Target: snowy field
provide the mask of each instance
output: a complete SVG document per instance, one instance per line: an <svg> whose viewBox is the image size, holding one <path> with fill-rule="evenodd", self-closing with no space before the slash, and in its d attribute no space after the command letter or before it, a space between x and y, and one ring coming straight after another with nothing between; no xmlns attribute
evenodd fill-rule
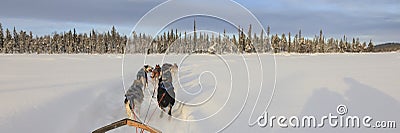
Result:
<svg viewBox="0 0 400 133"><path fill-rule="evenodd" d="M124 103L124 89L130 86L139 68L145 63L151 65L176 62L179 66L179 71L174 78L174 83L177 102L173 108L171 117L161 112L157 107L155 99L151 97L153 86L150 79L149 86L145 91L145 98L140 111L140 120L164 132L214 132L218 131L235 132L396 132L400 132L400 53L381 53L379 54L332 54L310 55L278 55L274 56L270 55L225 55L221 56L211 55L129 55L125 56L121 55L0 55L0 133L7 133L32 132L81 133L90 132L96 129L126 117ZM396 121L396 128L356 128L338 127L334 128L327 126L320 128L282 128L276 125L272 127L249 126L266 110L269 115L282 116L300 116L311 115L319 117L330 113L337 115L337 106L341 104L346 105L348 109L347 115L363 117L367 115L373 117L373 121ZM125 126L111 132L135 132L136 128Z"/></svg>

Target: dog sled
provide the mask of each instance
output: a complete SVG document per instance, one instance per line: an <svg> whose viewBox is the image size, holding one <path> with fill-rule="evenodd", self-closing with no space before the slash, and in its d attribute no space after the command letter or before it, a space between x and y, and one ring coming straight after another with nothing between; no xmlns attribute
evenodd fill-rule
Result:
<svg viewBox="0 0 400 133"><path fill-rule="evenodd" d="M158 64L156 67L155 72L152 71L152 67L145 65L141 68L137 74L137 78L131 86L126 92L124 101L127 112L129 118L127 118L114 122L110 124L97 129L91 133L104 133L109 131L126 125L135 127L136 128L142 129L142 131L147 131L151 133L161 133L161 131L143 123L136 120L135 116L132 121L131 114L136 115L132 112L136 104L139 105L142 103L144 97L142 87L147 88L147 74L148 72L153 72L151 78L158 79L157 97L158 105L164 112L164 108L169 107L168 115L171 115L172 106L174 105L175 101L175 95L174 88L172 82L172 73L176 73L178 68L177 64L171 65L173 64L164 63L161 68ZM149 118L148 121L150 120L156 109L154 109ZM155 87L152 94L154 97L154 92L156 89ZM138 130L135 131L138 132Z"/></svg>
<svg viewBox="0 0 400 133"><path fill-rule="evenodd" d="M161 133L161 131L150 126L144 124L140 122L126 118L121 120L120 120L105 126L95 130L91 133L104 133L111 130L115 129L119 127L124 126L126 125L131 126L142 129L151 133Z"/></svg>

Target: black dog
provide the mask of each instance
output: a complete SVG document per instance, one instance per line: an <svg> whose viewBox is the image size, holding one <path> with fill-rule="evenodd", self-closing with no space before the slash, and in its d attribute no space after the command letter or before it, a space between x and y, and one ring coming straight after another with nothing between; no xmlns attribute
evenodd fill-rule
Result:
<svg viewBox="0 0 400 133"><path fill-rule="evenodd" d="M157 97L158 103L160 108L165 111L165 109L163 108L169 107L169 109L168 114L171 115L172 106L174 105L175 101L175 95L174 88L172 84L172 82L164 81L163 82L161 77L159 80Z"/></svg>

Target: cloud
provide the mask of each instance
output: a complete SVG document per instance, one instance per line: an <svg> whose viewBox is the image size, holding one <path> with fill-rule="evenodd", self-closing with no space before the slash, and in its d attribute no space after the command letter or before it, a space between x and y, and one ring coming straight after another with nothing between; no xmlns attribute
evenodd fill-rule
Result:
<svg viewBox="0 0 400 133"><path fill-rule="evenodd" d="M37 19L41 19L57 21L75 22L92 23L98 23L114 25L125 24L133 24L150 9L160 2L154 1L149 1L115 0L84 0L86 1L78 0L10 0L0 3L0 12L4 12L0 16L0 17L5 18L16 18Z"/></svg>
<svg viewBox="0 0 400 133"><path fill-rule="evenodd" d="M350 37L360 37L361 40L366 41L372 39L377 42L396 41L400 41L400 38L395 36L400 34L400 25L399 21L400 15L400 3L395 0L384 0L380 1L370 0L311 0L304 1L296 0L282 0L278 2L266 1L259 2L256 4L250 4L243 1L242 3L252 10L264 25L270 25L273 33L282 33L293 32L297 33L299 29L302 29L304 35L312 37L317 34L319 34L319 30L322 28L328 37L340 37L345 34Z"/></svg>
<svg viewBox="0 0 400 133"><path fill-rule="evenodd" d="M302 29L304 35L312 36L319 33L320 28L324 30L327 36L340 37L344 34L355 37L360 36L366 40L372 39L379 42L390 41L400 41L396 35L400 35L400 2L397 0L326 0L309 0L305 1L297 0L265 0L261 1L253 0L236 0L241 4L255 14L265 27L270 24L272 32L280 34L290 32L295 33ZM157 5L165 1L159 0L69 0L6 0L1 2L0 7L0 21L5 26L11 27L17 25L26 28L26 30L35 29L39 30L44 33L47 29L49 33L59 29L62 30L66 27L74 26L79 27L85 30L98 27L101 30L114 25L121 28L124 34L128 34L133 27L144 14ZM225 14L230 15L236 18L242 18L235 13L236 9L225 9ZM180 6L185 6L189 7L198 5L191 5L199 1L184 1ZM48 23L56 23L54 26L48 27L37 28ZM170 13L177 12L172 7ZM159 15L168 15L167 12Z"/></svg>
<svg viewBox="0 0 400 133"><path fill-rule="evenodd" d="M7 28L12 31L13 27L15 27L17 31L23 30L24 31L32 31L33 34L38 36L51 34L55 32L59 33L67 31L72 30L75 28L78 33L88 33L93 29L96 31L101 33L106 31L110 31L112 27L112 26L108 24L88 23L67 22L61 21L54 21L38 19L15 18L6 18L1 20L5 30L5 28ZM132 28L131 26L127 26L121 25L116 27L117 31L124 34L129 33Z"/></svg>

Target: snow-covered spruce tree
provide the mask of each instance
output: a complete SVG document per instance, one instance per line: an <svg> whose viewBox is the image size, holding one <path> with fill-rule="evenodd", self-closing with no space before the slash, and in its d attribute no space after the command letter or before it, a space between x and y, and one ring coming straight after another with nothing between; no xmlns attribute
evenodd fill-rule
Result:
<svg viewBox="0 0 400 133"><path fill-rule="evenodd" d="M26 33L25 32L21 30L19 34L20 38L19 36L18 42L19 46L18 47L18 51L19 49L18 53L25 53L25 44L26 46L25 42L26 38Z"/></svg>
<svg viewBox="0 0 400 133"><path fill-rule="evenodd" d="M11 47L12 49L13 41L12 36L8 28L6 30L6 35L5 40L3 45L4 45L3 53L10 53L12 52Z"/></svg>
<svg viewBox="0 0 400 133"><path fill-rule="evenodd" d="M289 32L288 35L288 47L287 51L289 54L292 50L292 46L291 42L292 44L291 39L291 32Z"/></svg>
<svg viewBox="0 0 400 133"><path fill-rule="evenodd" d="M293 40L293 52L298 52L298 34L296 34Z"/></svg>
<svg viewBox="0 0 400 133"><path fill-rule="evenodd" d="M267 47L267 51L271 51L272 47L271 42L270 31L270 27L268 24L267 30L267 34L266 41L267 45L266 43Z"/></svg>
<svg viewBox="0 0 400 133"><path fill-rule="evenodd" d="M288 47L287 49L288 46L286 37L285 33L282 33L281 38L279 49L279 51L284 51L284 52L288 51Z"/></svg>
<svg viewBox="0 0 400 133"><path fill-rule="evenodd" d="M19 49L19 38L18 31L17 33L15 26L13 29L13 37L12 52L10 53L18 53Z"/></svg>
<svg viewBox="0 0 400 133"><path fill-rule="evenodd" d="M362 52L367 52L366 49L367 51L367 47L366 42L363 42L362 45Z"/></svg>
<svg viewBox="0 0 400 133"><path fill-rule="evenodd" d="M27 43L27 53L31 54L32 52L33 54L33 43L34 39L33 41L33 35L32 31L30 31L26 41Z"/></svg>
<svg viewBox="0 0 400 133"><path fill-rule="evenodd" d="M369 52L374 52L373 49L374 51L374 46L372 42L372 41L371 39L368 45L367 50Z"/></svg>
<svg viewBox="0 0 400 133"><path fill-rule="evenodd" d="M4 42L4 34L2 25L0 22L0 53L3 52Z"/></svg>
<svg viewBox="0 0 400 133"><path fill-rule="evenodd" d="M317 45L318 43L317 51L320 53L325 53L325 44L323 34L323 32L321 28L318 41Z"/></svg>

